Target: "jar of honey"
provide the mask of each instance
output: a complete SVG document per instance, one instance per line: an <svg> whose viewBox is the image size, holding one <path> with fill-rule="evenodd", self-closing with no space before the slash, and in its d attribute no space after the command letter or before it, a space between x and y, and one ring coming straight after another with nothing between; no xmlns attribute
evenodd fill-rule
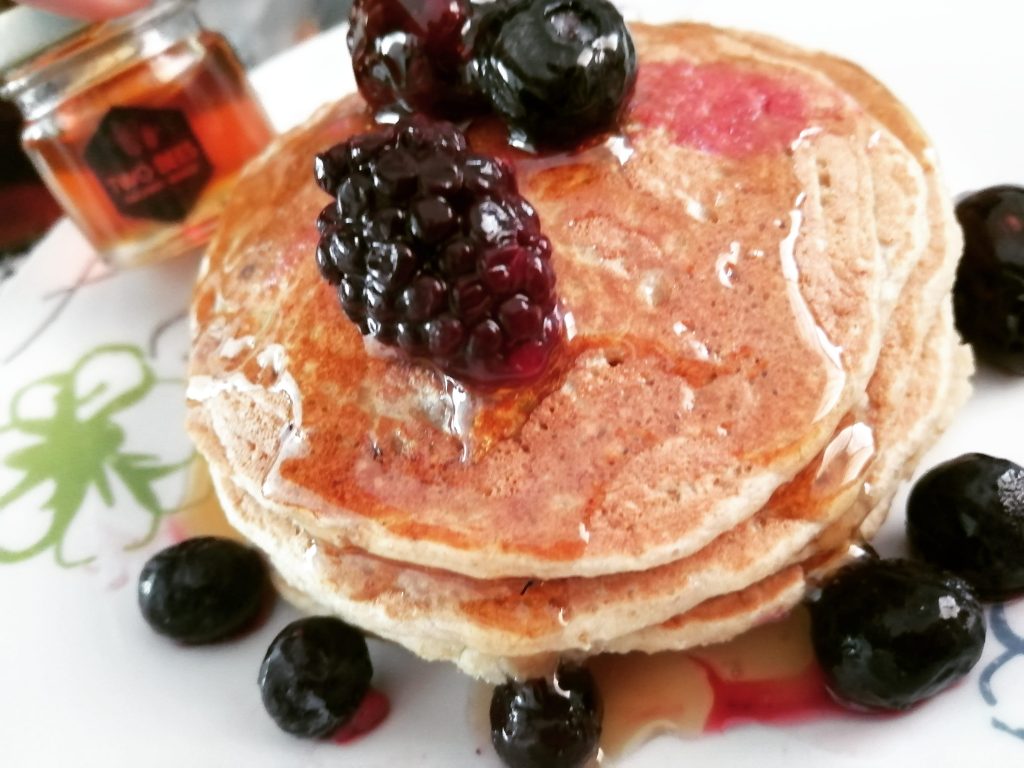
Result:
<svg viewBox="0 0 1024 768"><path fill-rule="evenodd" d="M24 7L0 13L0 70L4 71L2 93L17 104L25 119L21 144L61 206L107 261L116 266L129 266L183 254L203 246L209 238L234 180L245 164L267 144L273 132L237 58L224 37L201 27L192 2L158 1L148 9L114 21L89 26Z"/></svg>

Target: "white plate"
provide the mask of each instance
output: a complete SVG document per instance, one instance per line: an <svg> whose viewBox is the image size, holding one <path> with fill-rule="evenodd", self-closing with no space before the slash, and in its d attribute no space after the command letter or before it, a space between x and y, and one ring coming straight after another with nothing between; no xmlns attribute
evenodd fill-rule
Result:
<svg viewBox="0 0 1024 768"><path fill-rule="evenodd" d="M325 766L461 768L497 766L465 680L448 666L423 664L398 649L374 643L376 682L392 698L393 714L377 732L347 747L298 741L279 732L263 711L254 679L269 640L295 613L280 605L263 629L235 644L183 650L159 639L144 626L135 607L134 581L144 559L169 540L173 518L163 518L155 538L136 551L125 547L146 536L157 511L175 508L186 492L185 472L175 468L191 451L181 427L187 333L182 316L196 264L188 260L114 275L100 267L73 227L63 222L38 248L18 276L0 288L0 549L23 550L54 526L53 498L67 523L61 551L63 559L95 558L78 568L59 565L54 546L18 563L0 565L0 761L10 766ZM942 10L937 3L864 1L853 3L696 1L687 3L637 2L632 6L646 19L689 16L776 34L804 45L834 51L860 62L891 85L929 127L954 192L1005 182L1024 183L1024 154L1021 150L1024 5L1003 0L978 0ZM878 719L841 718L788 727L747 726L691 741L663 737L617 763L624 768L659 768L666 765L779 766L939 766L1024 764L1024 603L1000 612L1005 628L990 635L983 660L967 682L906 716ZM342 35L336 30L263 66L255 78L278 127L297 122L319 103L352 88ZM1024 462L1024 381L983 373L974 398L924 464L978 449ZM51 469L29 492L6 504L1 498L23 479L16 452L48 440ZM118 456L152 454L127 474L138 480L140 467L166 467L167 475L145 481L155 495L149 512L112 468ZM884 552L900 550L902 495L879 541ZM981 696L979 677L1000 656L1006 662L992 678L993 702ZM12 409L42 418L35 426L13 419ZM137 402L116 401L143 381Z"/></svg>

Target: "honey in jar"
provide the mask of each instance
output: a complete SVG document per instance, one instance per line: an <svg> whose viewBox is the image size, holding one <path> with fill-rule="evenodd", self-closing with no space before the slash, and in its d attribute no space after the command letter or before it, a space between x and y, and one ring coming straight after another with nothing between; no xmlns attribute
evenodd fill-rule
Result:
<svg viewBox="0 0 1024 768"><path fill-rule="evenodd" d="M0 15L0 38L21 40L20 50L0 54L0 67L12 67L12 59L21 58L4 76L4 93L18 105L25 119L21 142L50 190L101 255L115 266L128 266L182 254L200 248L211 235L224 202L240 169L270 140L273 132L236 56L224 38L202 27L191 2L159 2L144 11L107 23L86 26L23 7Z"/></svg>

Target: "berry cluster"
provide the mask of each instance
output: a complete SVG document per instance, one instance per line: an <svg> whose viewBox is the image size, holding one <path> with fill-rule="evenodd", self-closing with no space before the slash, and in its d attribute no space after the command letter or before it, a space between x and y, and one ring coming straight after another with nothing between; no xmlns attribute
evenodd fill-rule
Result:
<svg viewBox="0 0 1024 768"><path fill-rule="evenodd" d="M520 142L538 146L571 146L591 135L611 128L618 120L636 81L636 54L632 39L620 14L608 0L504 0L476 5L466 0L357 0L352 9L348 42L358 86L369 103L377 108L424 112L435 117L458 119L490 107L505 120Z"/></svg>
<svg viewBox="0 0 1024 768"><path fill-rule="evenodd" d="M233 540L214 537L201 537L183 541L154 555L145 565L138 580L139 606L144 619L157 632L185 644L203 644L225 640L256 621L272 592L268 569L259 551ZM359 631L333 617L313 617L292 622L272 641L260 669L258 680L265 708L280 728L294 735L313 738L329 736L354 721L366 698L373 671L365 639Z"/></svg>
<svg viewBox="0 0 1024 768"><path fill-rule="evenodd" d="M535 211L519 194L513 172L499 160L470 152L465 137L452 125L415 116L335 146L316 158L316 181L336 200L319 215L320 242L316 259L323 278L337 288L342 308L363 333L382 343L398 347L411 356L428 359L451 376L477 386L500 386L534 378L544 369L561 335L549 241L542 235Z"/></svg>

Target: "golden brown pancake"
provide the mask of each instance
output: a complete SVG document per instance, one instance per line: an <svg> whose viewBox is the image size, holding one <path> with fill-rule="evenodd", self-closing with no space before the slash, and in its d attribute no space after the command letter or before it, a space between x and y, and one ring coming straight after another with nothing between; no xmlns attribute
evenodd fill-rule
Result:
<svg viewBox="0 0 1024 768"><path fill-rule="evenodd" d="M855 64L826 54L806 51L778 40L746 32L735 32L742 41L769 55L781 55L821 71L855 98L909 150L923 169L928 181L927 205L930 222L927 250L911 279L923 288L909 293L906 302L912 303L896 320L901 338L898 342L913 358L918 352L910 338L920 336L918 326L928 315L928 309L942 302L948 307L948 295L954 272L962 250L962 232L955 218L927 134L906 107L884 86ZM961 345L955 353L955 374L947 392L940 396L946 407L932 418L924 418L895 426L894 436L902 436L901 449L892 451L888 462L876 462L866 480L864 490L856 506L845 516L852 530L859 521L861 538L871 538L885 519L896 485L895 481L908 479L922 454L949 424L953 415L966 400L970 391L967 381L973 372L973 360L969 349ZM891 358L881 360L872 378L872 386L892 386L882 383L886 378L900 376L898 367ZM894 443L898 442L883 434L881 439ZM917 344L928 343L925 336Z"/></svg>
<svg viewBox="0 0 1024 768"><path fill-rule="evenodd" d="M869 509L855 503L845 514L822 532L797 558L800 562L747 589L707 601L693 610L662 623L618 638L608 645L608 650L618 651L683 649L726 640L765 620L778 616L801 601L808 588L856 555L857 529ZM875 431L883 448L879 451L866 477L878 476L877 467L887 466L909 446L918 454L929 448L948 423L948 415L964 403L970 388L962 386L971 369L969 356L965 370L959 339L948 312L943 308L919 358L904 358L904 370L909 370L911 383L900 392L885 393L876 387L874 394L894 396L880 412ZM909 431L904 440L895 440L901 426Z"/></svg>
<svg viewBox="0 0 1024 768"><path fill-rule="evenodd" d="M531 583L520 580L474 580L452 573L398 563L322 541L230 489L221 489L229 519L268 553L285 581L330 611L429 657L452 660L473 674L494 679L504 673L535 669L556 654L681 647L727 639L735 628L775 612L745 593L748 584L769 578L788 563L807 562L788 568L789 578L799 575L803 591L807 584L806 572L819 574L825 561L834 567L847 552L856 523L839 516L856 498L868 465L885 461L889 450L902 450L901 443L879 444L875 453L861 454L860 469L848 482L839 481L831 505L832 529L790 516L800 511L820 513L816 505L795 507L781 500L758 513L751 522L721 536L694 556L645 572ZM882 352L901 359L904 370L912 373L912 386L892 391L878 390L864 421L878 425L881 434L896 435L895 426L929 420L943 405L943 395L953 377L956 336L947 312L941 313L919 359L910 359L898 348L888 347ZM685 616L689 610L720 594L740 592L720 606L728 615L718 625L706 618L694 624ZM835 481L854 466L838 460L825 472L815 465L806 474ZM796 603L795 591L787 590L784 596L772 595L776 608L782 599ZM648 628L666 619L666 626Z"/></svg>
<svg viewBox="0 0 1024 768"><path fill-rule="evenodd" d="M537 208L554 248L561 295L576 328L559 365L536 386L484 395L465 392L422 364L368 354L358 330L344 318L310 258L317 234L307 225L325 201L302 168L315 151L368 126L362 102L350 98L279 142L239 185L199 286L195 307L196 338L191 367L192 430L212 432L224 447L234 483L269 503L300 509L303 526L327 539L341 538L371 553L475 576L585 576L645 569L691 554L750 516L819 452L862 392L875 365L888 306L885 257L877 234L869 142L881 129L844 91L798 67L721 52L718 33L700 26L634 30L641 58L640 81L625 132L633 154L625 164L600 149L543 163L514 157L524 194ZM682 115L696 103L715 114L722 94L739 89L762 112L735 144L727 121L717 136L679 132ZM663 104L664 78L705 83L680 103ZM266 198L275 201L276 216L253 216L252 211ZM479 146L494 144L486 124L470 136Z"/></svg>
<svg viewBox="0 0 1024 768"><path fill-rule="evenodd" d="M739 573L742 563L728 559L728 535L706 547L696 566L679 563L654 573L632 573L614 578L573 579L563 583L534 585L521 595L522 582L482 583L439 571L429 571L373 558L364 552L337 549L283 524L268 536L266 515L253 500L234 500L230 513L238 526L271 553L283 575L331 609L386 636L416 647L422 634L433 635L433 641L462 636L457 659L474 659L478 673L483 655L478 635L485 630L500 637L491 639L489 656L500 643L520 656L528 648L537 653L574 650L650 648L674 636L670 647L723 638L744 620L754 622L768 610L763 605L715 626L704 620L699 636L688 621L685 632L670 626L628 631L630 624L664 614L664 597L656 594L657 589L668 590L675 601L690 593L689 605L736 581L710 578L711 584L687 578L695 570L714 575L714 567L730 567ZM955 335L945 307L928 335L910 341L923 353L913 358L895 341L904 341L902 319L917 309L920 297L905 295L891 326L891 336L878 365L899 370L904 374L872 381L866 422L885 439L853 480L866 478L874 466L886 463L891 452L905 451L905 443L895 438L919 424L927 424L943 406L943 395L952 379ZM845 518L820 534L790 559L802 560L836 549L845 553L858 520L851 522ZM758 513L765 523L747 536L749 548L770 547L781 529L770 527L794 512L792 495ZM842 496L848 504L859 490L857 483L848 481L839 485L853 491ZM837 461L829 474L840 475L850 467ZM750 598L738 595L727 605L751 603ZM585 627L586 645L580 647L580 624ZM667 573L683 574L676 583L665 577ZM708 565L715 555L724 561L717 566ZM426 628L416 626L416 616L427 622ZM529 636L526 641L509 637L518 633ZM591 591L600 595L596 601L587 597ZM919 440L932 437L925 430ZM777 563L766 556L761 563ZM624 629L629 637L616 637ZM561 612L552 617L552 606Z"/></svg>
<svg viewBox="0 0 1024 768"><path fill-rule="evenodd" d="M365 346L315 272L313 221L325 200L308 178L309 157L370 124L359 99L347 99L280 140L242 180L204 267L195 301L189 423L233 524L268 553L286 583L308 601L431 658L452 660L469 673L490 679L531 673L565 654L685 647L725 639L794 605L814 578L842 564L859 532L878 523L897 483L965 394L970 362L956 349L946 301L957 243L949 209L921 131L890 94L854 66L760 38L694 25L634 28L641 61L639 85L621 138L577 154L536 158L509 151L486 121L469 131L475 149L507 155L553 244L560 292L573 332L549 376L529 388L471 393L427 367ZM274 215L251 215L262 199L274 201Z"/></svg>

